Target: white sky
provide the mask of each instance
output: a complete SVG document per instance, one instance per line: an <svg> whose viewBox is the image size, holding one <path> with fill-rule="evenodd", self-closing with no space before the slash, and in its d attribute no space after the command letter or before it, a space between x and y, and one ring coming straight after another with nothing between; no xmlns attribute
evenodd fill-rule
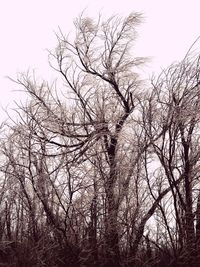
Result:
<svg viewBox="0 0 200 267"><path fill-rule="evenodd" d="M135 50L137 56L147 56L152 57L148 70L149 74L154 71L157 72L161 67L165 67L174 61L183 58L189 48L195 40L200 34L200 0L124 0L120 1L100 0L71 0L73 1L61 0L0 0L0 33L1 37L0 50L0 122L4 117L1 107L13 107L13 101L23 99L23 97L20 93L15 91L17 89L16 85L4 77L9 76L15 78L17 72L24 72L30 69L35 69L36 73L42 77L51 80L47 57L46 49L53 49L56 45L56 40L54 32L60 27L65 34L73 30L73 21L86 7L86 14L95 18L100 13L107 16L115 14L126 15L133 11L142 12L146 20L138 29L139 36L137 41Z"/></svg>

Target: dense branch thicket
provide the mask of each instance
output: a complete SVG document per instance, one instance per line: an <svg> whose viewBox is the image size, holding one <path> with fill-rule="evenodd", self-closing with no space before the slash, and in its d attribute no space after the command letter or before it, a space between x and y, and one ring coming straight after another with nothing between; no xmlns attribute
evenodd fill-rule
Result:
<svg viewBox="0 0 200 267"><path fill-rule="evenodd" d="M73 42L61 32L57 35L58 45L49 57L51 67L58 73L62 80L57 87L44 81L40 82L28 74L20 75L16 82L23 87L30 100L16 109L17 119L6 123L2 131L1 145L0 232L0 266L43 266L54 267L68 266L87 267L176 266L200 266L200 185L199 181L200 137L200 75L199 56L188 54L182 62L172 65L147 86L137 73L137 68L145 62L145 58L135 58L133 46L136 36L136 28L141 19L141 14L133 13L124 19L115 16L103 22L101 16L97 22L89 18L81 16L75 23L76 32Z"/></svg>

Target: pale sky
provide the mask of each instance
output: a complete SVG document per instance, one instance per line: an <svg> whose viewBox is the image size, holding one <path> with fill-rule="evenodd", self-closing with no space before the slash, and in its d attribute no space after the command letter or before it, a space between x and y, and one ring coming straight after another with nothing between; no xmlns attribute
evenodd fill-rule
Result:
<svg viewBox="0 0 200 267"><path fill-rule="evenodd" d="M104 16L110 16L114 14L118 14L124 16L134 11L143 13L144 17L144 22L138 29L138 38L135 48L135 54L138 56L147 56L151 57L151 61L148 65L149 69L145 70L150 76L152 72L157 72L171 63L184 57L188 49L200 34L200 0L124 0L120 1L100 0L75 0L69 1L65 0L1 0L0 5L0 32L1 36L0 57L0 121L4 118L3 111L1 111L1 107L8 108L13 107L13 101L23 101L23 95L15 91L18 87L9 80L5 78L7 76L16 77L17 72L25 72L29 69L34 69L37 75L49 80L52 79L50 70L47 59L48 55L46 49L53 49L56 45L56 40L54 32L58 31L59 26L65 34L73 31L73 21L85 8L85 13L94 18L98 16L99 12ZM200 48L200 41L195 46Z"/></svg>

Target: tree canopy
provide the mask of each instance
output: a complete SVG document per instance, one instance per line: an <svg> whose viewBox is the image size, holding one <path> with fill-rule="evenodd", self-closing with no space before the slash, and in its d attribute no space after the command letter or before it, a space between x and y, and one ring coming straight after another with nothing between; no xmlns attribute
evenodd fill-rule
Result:
<svg viewBox="0 0 200 267"><path fill-rule="evenodd" d="M200 102L199 55L189 52L181 62L171 65L156 78L144 82L137 68L142 67L147 58L134 57L134 45L137 35L137 27L143 17L138 13L132 13L125 18L114 16L104 21L101 16L96 20L81 15L75 22L75 30L73 38L60 31L56 36L58 45L49 55L50 66L58 73L59 83L51 85L46 81L39 81L37 77L28 73L19 75L16 81L29 97L27 102L16 107L17 119L7 121L2 128L0 147L1 152L0 223L0 261L3 266L68 266L87 267L176 266L198 266L200 245L200 185L199 181L200 137Z"/></svg>

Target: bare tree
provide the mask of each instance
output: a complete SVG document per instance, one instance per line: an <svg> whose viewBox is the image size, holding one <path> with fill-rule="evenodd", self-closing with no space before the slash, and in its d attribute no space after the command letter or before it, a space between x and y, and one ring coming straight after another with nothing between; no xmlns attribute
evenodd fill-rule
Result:
<svg viewBox="0 0 200 267"><path fill-rule="evenodd" d="M122 169L120 157L124 158L126 153L131 153L126 144L120 143L124 136L130 134L128 125L136 108L139 96L139 80L135 68L143 62L143 58L130 58L131 43L135 40L135 28L140 20L140 14L132 14L123 20L115 16L102 23L100 18L97 23L88 18L80 17L76 22L76 35L75 42L70 42L62 33L58 38L59 44L55 52L51 54L51 62L56 59L56 65L52 65L62 76L67 88L72 94L70 100L68 97L69 107L66 107L57 95L52 93L48 85L44 83L39 86L26 76L19 79L19 83L23 85L34 101L30 106L24 109L26 113L38 126L37 132L33 130L33 139L38 138L48 144L52 144L60 150L62 154L67 154L68 164L80 164L84 165L84 161L91 161L94 146L104 160L104 172L100 173L102 177L105 197L105 234L107 266L120 266L119 234L118 219L119 206L125 196L123 192L128 187L134 166L127 160L128 167L127 177L121 178ZM119 183L122 188L118 187ZM94 192L93 202L95 197Z"/></svg>
<svg viewBox="0 0 200 267"><path fill-rule="evenodd" d="M168 183L171 188L171 193L173 200L170 205L173 209L175 221L174 226L176 225L179 234L177 244L173 244L174 250L178 246L185 256L184 258L186 266L191 265L196 261L195 222L195 214L199 184L198 179L199 149L198 141L199 137L199 56L188 55L182 62L171 66L161 74L156 82L153 82L154 92L156 96L156 105L151 101L148 106L147 119L145 129L151 141L154 151L157 156L164 174ZM167 129L158 140L152 142L159 128L165 129L167 124ZM169 227L169 221L164 217L166 226ZM182 176L182 182L177 184L176 183ZM169 236L172 231L168 229ZM167 214L161 210L164 216Z"/></svg>
<svg viewBox="0 0 200 267"><path fill-rule="evenodd" d="M115 16L103 21L100 15L97 21L82 15L75 21L75 37L66 36L60 31L57 36L58 46L49 55L50 66L61 76L61 81L51 85L28 73L20 75L16 82L22 86L28 97L27 102L17 107L17 120L13 120L6 126L5 135L1 143L2 163L0 168L3 177L1 201L2 218L0 222L0 238L8 243L9 253L5 254L18 259L18 266L24 261L27 266L119 266L158 266L173 266L174 262L187 266L198 262L198 255L200 231L199 155L199 57L192 57L188 54L183 61L171 66L147 87L137 73L137 68L147 59L133 57L133 47L136 37L136 28L141 20L141 14L133 13L124 19ZM30 260L24 258L25 251L33 255Z"/></svg>

